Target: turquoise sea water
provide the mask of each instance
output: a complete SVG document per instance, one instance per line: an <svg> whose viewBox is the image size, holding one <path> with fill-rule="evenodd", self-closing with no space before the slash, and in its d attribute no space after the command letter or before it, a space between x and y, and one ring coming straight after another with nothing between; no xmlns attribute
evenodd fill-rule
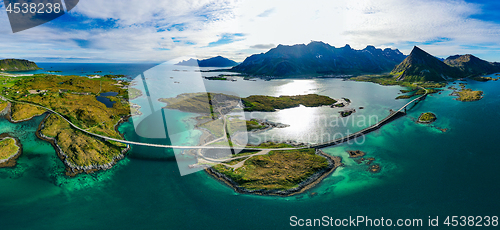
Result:
<svg viewBox="0 0 500 230"><path fill-rule="evenodd" d="M366 136L364 140L324 149L329 154L343 157L346 166L336 171L316 187L303 194L291 197L267 197L239 194L202 172L181 176L173 150L134 146L129 155L110 171L68 178L62 175L64 168L50 144L36 139L34 133L42 117L18 124L12 124L0 118L0 130L19 137L25 148L17 167L12 169L0 169L0 222L3 229L264 229L283 229L290 226L289 216L305 218L364 216L371 218L421 218L426 226L428 217L440 216L441 225L446 216L500 215L500 201L498 197L500 173L498 165L500 161L499 148L496 142L500 111L500 82L469 82L467 88L485 91L484 100L467 103L456 101L449 90L428 97L405 116ZM331 79L309 80L244 81L240 79L235 82L203 81L211 91L236 91L242 97L253 94L284 95L311 93L319 93L337 98L346 97L353 101L352 107L366 107L355 113L357 121L362 119L361 115L387 116L389 108L398 108L407 102L394 100L401 88ZM294 136L306 127L308 133L325 131L342 132L361 128L351 123L341 127L332 127L316 120L336 112L330 108L295 108L274 113L259 113L246 115L265 117L274 121L290 124L290 128L270 130L272 134ZM129 140L159 143L191 143L197 134L190 131L193 125L187 119L195 115L171 110L168 117L180 121L175 129L180 130L176 140L143 138L136 134L133 121L123 124L120 128ZM373 174L367 171L367 166L348 159L345 150L367 151L367 157L375 157L373 164L381 164L381 173ZM432 125L424 125L413 122L421 112L434 112L439 119ZM185 83L181 77L164 71L165 75L149 76L160 83L171 76L179 83L179 92ZM181 164L187 166L193 160L186 156ZM143 96L133 101L140 104L147 103ZM166 92L162 95L177 95L177 92ZM444 134L438 128L449 129Z"/></svg>

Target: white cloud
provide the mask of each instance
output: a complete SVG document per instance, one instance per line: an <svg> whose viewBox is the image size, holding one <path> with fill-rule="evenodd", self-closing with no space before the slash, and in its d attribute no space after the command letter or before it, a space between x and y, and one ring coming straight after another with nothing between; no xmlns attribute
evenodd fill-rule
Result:
<svg viewBox="0 0 500 230"><path fill-rule="evenodd" d="M180 56L190 56L207 57L221 55L241 61L252 53L259 53L272 46L264 44L289 44L308 43L312 40L323 41L338 47L348 44L355 48L364 48L367 44L382 47L400 48L407 54L413 44L418 44L434 55L443 56L459 53L475 53L491 59L495 57L489 51L499 49L500 25L471 18L472 15L481 13L481 5L467 3L461 0L423 0L418 1L384 0L333 1L329 0L182 0L149 1L133 0L86 0L80 2L71 14L90 18L81 24L89 23L89 27L83 30L55 28L49 25L42 26L14 34L9 30L6 12L0 11L0 18L0 47L3 56L9 55L13 57L82 57L97 61L163 61ZM245 35L232 43L211 47L207 45L220 39L222 35L240 33ZM117 28L105 29L92 26L95 19L112 21L116 23ZM82 46L77 40L89 41Z"/></svg>

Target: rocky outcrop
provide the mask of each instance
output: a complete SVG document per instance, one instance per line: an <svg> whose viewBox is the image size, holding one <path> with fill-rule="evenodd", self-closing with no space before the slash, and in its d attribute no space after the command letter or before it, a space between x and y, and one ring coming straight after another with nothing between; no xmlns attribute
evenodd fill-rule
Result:
<svg viewBox="0 0 500 230"><path fill-rule="evenodd" d="M317 172L307 179L298 184L295 188L283 191L279 190L249 190L240 186L230 178L214 169L210 167L205 169L206 172L214 178L223 182L235 190L236 192L245 194L268 195L272 195L283 196L283 197L296 195L302 193L320 183L324 178L332 173L337 168L343 166L342 159L336 156L331 156L318 149L317 148L316 154L326 158L328 161L328 166L322 170Z"/></svg>

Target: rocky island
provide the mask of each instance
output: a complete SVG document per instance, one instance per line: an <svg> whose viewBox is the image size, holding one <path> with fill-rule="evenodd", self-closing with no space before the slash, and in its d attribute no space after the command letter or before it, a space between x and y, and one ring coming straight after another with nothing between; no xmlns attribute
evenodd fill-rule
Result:
<svg viewBox="0 0 500 230"><path fill-rule="evenodd" d="M75 125L89 132L123 140L121 135L116 129L118 124L130 116L130 105L128 101L129 95L127 82L118 83L112 76L96 78L91 78L79 76L66 76L47 74L37 74L30 76L0 76L0 81L6 82L2 88L0 94L5 100L9 100L10 107L7 112L7 116L11 122L16 122L28 120L35 116L47 114L36 133L38 137L51 143L66 166L66 174L72 176L84 172L89 173L94 171L107 169L113 166L123 155L128 149L126 145L109 141L102 140L74 128L58 115L47 111L50 109L60 114ZM104 96L111 103L105 104L97 100L98 96L105 92L112 92L112 96Z"/></svg>
<svg viewBox="0 0 500 230"><path fill-rule="evenodd" d="M268 195L291 196L305 191L318 183L337 168L343 165L340 157L333 157L324 153L320 150L310 149L299 149L301 150L271 151L265 155L254 156L240 161L243 162L231 162L228 164L218 164L206 170L209 174L225 183L234 189L236 192L263 195Z"/></svg>
<svg viewBox="0 0 500 230"><path fill-rule="evenodd" d="M436 115L430 112L425 112L427 113L422 113L419 117L417 121L419 123L429 124L433 122L437 119Z"/></svg>
<svg viewBox="0 0 500 230"><path fill-rule="evenodd" d="M19 140L6 134L0 134L0 168L7 167L12 167L16 165L16 159L21 155L22 151L22 146L19 141Z"/></svg>

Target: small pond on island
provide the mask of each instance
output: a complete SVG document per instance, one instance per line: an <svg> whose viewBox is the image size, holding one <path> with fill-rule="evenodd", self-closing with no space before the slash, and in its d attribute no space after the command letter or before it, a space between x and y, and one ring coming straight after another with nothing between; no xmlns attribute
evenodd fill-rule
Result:
<svg viewBox="0 0 500 230"><path fill-rule="evenodd" d="M107 97L112 96L116 96L119 94L116 92L105 92L107 93L102 93L98 95L100 96L96 96L96 99L100 102L106 105L107 108L112 108L114 103L117 103L113 101L112 101Z"/></svg>

